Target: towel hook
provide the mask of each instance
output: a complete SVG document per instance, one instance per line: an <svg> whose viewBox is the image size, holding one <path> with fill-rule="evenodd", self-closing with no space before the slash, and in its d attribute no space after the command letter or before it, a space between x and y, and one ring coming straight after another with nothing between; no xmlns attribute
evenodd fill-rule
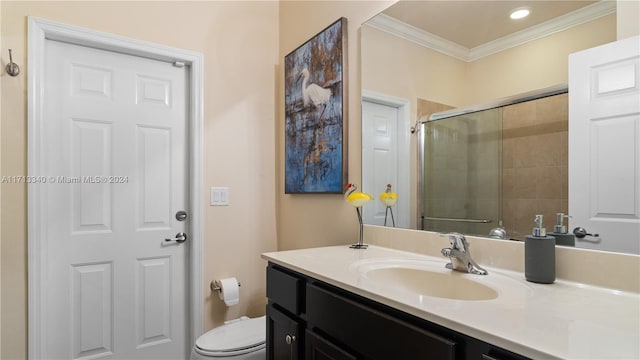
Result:
<svg viewBox="0 0 640 360"><path fill-rule="evenodd" d="M20 68L17 64L13 62L12 57L12 51L13 50L9 49L9 54L10 62L6 65L5 69L7 73L8 74L13 77L18 76L20 72Z"/></svg>

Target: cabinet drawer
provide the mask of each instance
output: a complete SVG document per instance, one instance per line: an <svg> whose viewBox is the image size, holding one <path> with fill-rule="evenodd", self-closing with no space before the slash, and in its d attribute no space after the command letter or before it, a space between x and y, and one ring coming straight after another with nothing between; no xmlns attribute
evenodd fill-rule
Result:
<svg viewBox="0 0 640 360"><path fill-rule="evenodd" d="M307 321L311 327L320 329L329 336L342 344L346 344L364 357L370 359L455 359L456 343L453 341L358 303L326 289L308 283L306 290L306 307Z"/></svg>
<svg viewBox="0 0 640 360"><path fill-rule="evenodd" d="M267 296L271 302L278 304L279 306L296 315L300 314L302 311L302 305L304 302L304 280L280 269L276 266L270 264L267 269Z"/></svg>

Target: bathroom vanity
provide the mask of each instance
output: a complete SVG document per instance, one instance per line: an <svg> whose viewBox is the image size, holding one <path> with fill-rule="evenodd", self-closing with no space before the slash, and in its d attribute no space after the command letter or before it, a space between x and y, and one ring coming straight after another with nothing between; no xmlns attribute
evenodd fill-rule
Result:
<svg viewBox="0 0 640 360"><path fill-rule="evenodd" d="M392 308L276 264L270 264L267 269L267 291L269 302L267 309L267 339L268 359L417 359L526 359L521 356Z"/></svg>
<svg viewBox="0 0 640 360"><path fill-rule="evenodd" d="M603 289L559 280L550 286L525 282L523 274L489 267L489 275L484 276L452 272L444 267L446 259L422 255L375 246L365 250L354 250L344 246L267 253L262 256L269 261L267 269L267 359L499 359L556 358L635 358L639 356L639 296L634 293L610 292Z"/></svg>

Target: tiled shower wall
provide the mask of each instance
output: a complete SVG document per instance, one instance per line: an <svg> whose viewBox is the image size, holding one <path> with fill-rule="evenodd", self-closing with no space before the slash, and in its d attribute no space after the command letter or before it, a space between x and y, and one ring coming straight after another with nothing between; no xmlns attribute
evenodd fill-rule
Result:
<svg viewBox="0 0 640 360"><path fill-rule="evenodd" d="M548 232L552 232L556 213L561 212L566 214L568 209L568 95L567 93L504 107L503 112L502 199L503 223L509 237L522 240L526 235L531 233L534 226L534 218L536 214L544 215L545 226Z"/></svg>

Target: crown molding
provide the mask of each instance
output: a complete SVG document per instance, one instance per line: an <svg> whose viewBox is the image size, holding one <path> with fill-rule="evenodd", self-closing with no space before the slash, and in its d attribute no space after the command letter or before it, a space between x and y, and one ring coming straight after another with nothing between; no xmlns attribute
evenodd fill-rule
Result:
<svg viewBox="0 0 640 360"><path fill-rule="evenodd" d="M438 36L407 24L385 14L381 14L368 21L367 25L444 54L468 62L473 61L553 34L616 12L616 1L603 0L591 5L553 19L470 49Z"/></svg>
<svg viewBox="0 0 640 360"><path fill-rule="evenodd" d="M380 14L365 23L372 27L390 34L442 53L449 56L462 60L467 61L469 49L456 43L443 38L436 35L417 28L396 19L385 14Z"/></svg>

